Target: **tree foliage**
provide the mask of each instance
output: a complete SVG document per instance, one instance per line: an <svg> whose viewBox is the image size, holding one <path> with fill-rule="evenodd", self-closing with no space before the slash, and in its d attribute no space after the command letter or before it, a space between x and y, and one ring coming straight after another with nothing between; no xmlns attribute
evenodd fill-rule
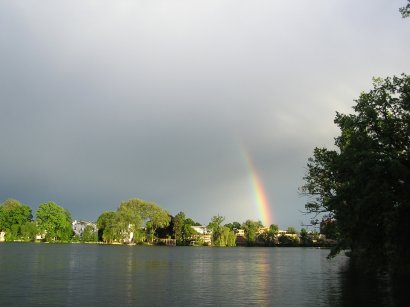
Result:
<svg viewBox="0 0 410 307"><path fill-rule="evenodd" d="M274 246L278 244L277 237L279 230L279 229L278 225L272 224L271 224L268 230L260 235L260 239L264 242L265 246Z"/></svg>
<svg viewBox="0 0 410 307"><path fill-rule="evenodd" d="M146 233L150 241L153 242L154 236L156 229L161 227L165 227L169 225L171 219L169 213L154 203L145 201L140 199L132 199L121 203L119 207L118 212L120 219L124 224L127 223L131 226L134 231L139 231L143 226L146 230Z"/></svg>
<svg viewBox="0 0 410 307"><path fill-rule="evenodd" d="M48 202L40 204L40 205L36 213L36 219L39 230L45 232L45 237L47 241L68 241L72 238L73 234L71 223L71 214L67 210L53 202Z"/></svg>
<svg viewBox="0 0 410 307"><path fill-rule="evenodd" d="M236 222L229 223L224 225L224 226L229 228L231 230L241 229L241 225L240 223L235 221Z"/></svg>
<svg viewBox="0 0 410 307"><path fill-rule="evenodd" d="M305 183L301 190L311 198L305 207L308 211L323 219L333 221L336 229L333 233L337 235L338 244L333 254L342 249L351 249L353 258L380 265L409 264L403 259L410 259L409 247L406 241L409 237L410 233L407 223L410 217L410 78L406 74L401 76L383 79L374 79L373 89L360 95L354 107L355 114L336 114L335 123L339 126L341 133L335 140L336 149L316 148L308 162Z"/></svg>
<svg viewBox="0 0 410 307"><path fill-rule="evenodd" d="M87 225L84 229L84 230L81 236L81 241L84 242L96 242L98 239L97 233L92 225Z"/></svg>
<svg viewBox="0 0 410 307"><path fill-rule="evenodd" d="M281 246L299 246L300 244L300 238L297 236L280 235L278 238L278 241Z"/></svg>
<svg viewBox="0 0 410 307"><path fill-rule="evenodd" d="M402 15L403 18L406 18L410 16L410 4L410 0L407 0L407 2L409 2L406 6L400 8L399 10Z"/></svg>
<svg viewBox="0 0 410 307"><path fill-rule="evenodd" d="M161 208L156 204L139 199L131 199L121 203L116 212L111 211L102 213L97 221L99 239L107 243L118 242L122 242L128 239L131 232L133 235L133 242L141 242L146 239L150 242L154 242L155 231L159 228L163 228L169 225L171 218L167 211Z"/></svg>
<svg viewBox="0 0 410 307"><path fill-rule="evenodd" d="M8 199L0 205L0 231L4 231L6 234L6 241L21 240L31 240L34 238L26 231L30 226L32 218L32 211L30 207L26 205L22 204L18 201L14 199Z"/></svg>
<svg viewBox="0 0 410 307"><path fill-rule="evenodd" d="M224 217L218 214L217 216L213 216L209 224L208 223L208 228L212 233L212 244L215 246L226 246L225 241L223 237L224 226L222 224L225 219ZM228 229L230 228L224 227Z"/></svg>
<svg viewBox="0 0 410 307"><path fill-rule="evenodd" d="M252 246L256 244L256 241L258 233L259 228L260 228L263 226L261 222L262 221L258 221L246 220L244 224L243 222L242 229L244 229L245 234L245 238L249 246Z"/></svg>
<svg viewBox="0 0 410 307"><path fill-rule="evenodd" d="M306 229L304 228L302 228L300 232L300 242L302 246L309 246L313 245L313 241L309 235Z"/></svg>
<svg viewBox="0 0 410 307"><path fill-rule="evenodd" d="M102 241L106 243L111 243L116 241L120 241L121 237L121 228L118 222L118 218L116 212L112 211L105 211L98 217L97 222L98 236L98 240Z"/></svg>
<svg viewBox="0 0 410 307"><path fill-rule="evenodd" d="M174 228L173 228L176 241L177 245L188 245L191 240L198 233L190 226L194 226L198 223L195 223L192 219L188 218L186 218L186 216L184 212L180 212L175 216L174 221Z"/></svg>
<svg viewBox="0 0 410 307"><path fill-rule="evenodd" d="M27 222L31 221L32 217L31 209L29 206L21 204L20 202L14 199L8 199L0 205L0 230L10 229L12 225L16 224L21 225Z"/></svg>
<svg viewBox="0 0 410 307"><path fill-rule="evenodd" d="M174 218L174 228L173 228L176 241L177 245L185 245L186 237L184 231L184 226L186 218L185 213L181 212L179 212Z"/></svg>
<svg viewBox="0 0 410 307"><path fill-rule="evenodd" d="M208 229L212 232L212 245L215 246L225 247L228 246L236 246L236 236L233 230L233 224L226 224L224 227L222 224L225 219L226 218L222 216L218 215L213 217L208 225Z"/></svg>
<svg viewBox="0 0 410 307"><path fill-rule="evenodd" d="M219 242L219 246L224 246L231 247L236 246L236 236L233 230L232 230L225 226L223 226L222 229L220 238L218 244Z"/></svg>
<svg viewBox="0 0 410 307"><path fill-rule="evenodd" d="M297 234L298 233L294 227L288 227L287 229L287 233L290 234Z"/></svg>
<svg viewBox="0 0 410 307"><path fill-rule="evenodd" d="M24 241L35 241L37 233L37 226L35 221L31 221L23 224L20 229L20 238Z"/></svg>

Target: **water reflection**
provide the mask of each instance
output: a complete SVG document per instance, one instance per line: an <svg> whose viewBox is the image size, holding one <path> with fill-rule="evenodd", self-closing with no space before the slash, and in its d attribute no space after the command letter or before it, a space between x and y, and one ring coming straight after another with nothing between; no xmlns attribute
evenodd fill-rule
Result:
<svg viewBox="0 0 410 307"><path fill-rule="evenodd" d="M126 267L127 272L126 275L126 290L127 304L131 306L133 299L133 293L135 292L134 277L133 279L134 273L134 259L133 254L131 249L130 248L127 252Z"/></svg>
<svg viewBox="0 0 410 307"><path fill-rule="evenodd" d="M266 253L267 249L261 249L261 253L256 262L255 267L255 274L256 278L255 283L257 292L255 296L255 302L259 305L266 305L269 301L269 279L275 277L271 272L271 268L269 264L270 260L269 257L269 253Z"/></svg>
<svg viewBox="0 0 410 307"><path fill-rule="evenodd" d="M401 277L392 277L385 274L371 274L362 272L348 263L340 269L341 291L340 299L344 306L408 306L410 290L410 283L407 278Z"/></svg>
<svg viewBox="0 0 410 307"><path fill-rule="evenodd" d="M370 306L401 306L406 302L409 291L408 281L391 280L385 276L364 276L350 267L346 257L341 256L331 260L326 259L327 251L307 248L193 248L108 246L84 245L5 244L0 246L0 306L18 305L25 306L70 306L74 305L101 306L162 305L173 306L189 306L193 305L210 306L218 305L229 306Z"/></svg>

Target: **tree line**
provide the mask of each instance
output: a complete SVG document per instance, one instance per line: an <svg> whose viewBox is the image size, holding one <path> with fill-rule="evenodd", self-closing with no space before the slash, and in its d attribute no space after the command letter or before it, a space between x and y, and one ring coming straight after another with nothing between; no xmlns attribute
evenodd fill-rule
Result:
<svg viewBox="0 0 410 307"><path fill-rule="evenodd" d="M173 239L178 246L194 245L231 246L241 245L252 246L313 246L319 239L319 233L309 233L303 228L299 234L294 228L290 227L286 230L287 235L280 235L278 225L272 225L264 227L260 221L247 220L243 223L236 222L223 224L225 218L219 215L213 217L206 227L186 216L184 212L180 212L174 216L154 203L138 199L132 199L120 203L116 211L106 211L99 216L96 223L97 229L91 225L87 225L82 231L81 236L75 235L72 228L72 220L70 212L66 209L53 202L48 202L40 204L34 217L30 207L13 199L9 199L0 205L0 231L5 234L5 241L34 241L59 242L95 242L99 241L105 243L142 243L153 244L158 243L158 239ZM209 241L204 240L204 233L195 231L195 226L201 226L209 237Z"/></svg>
<svg viewBox="0 0 410 307"><path fill-rule="evenodd" d="M18 201L13 199L8 199L0 205L0 231L5 232L5 241L35 241L38 235L43 235L43 239L47 241L70 241L73 237L73 233L71 225L71 216L68 210L67 210L53 202L48 202L40 204L37 211L34 219L31 208L28 205L22 204Z"/></svg>
<svg viewBox="0 0 410 307"><path fill-rule="evenodd" d="M134 240L138 242L142 241L153 242L156 231L160 228L165 228L169 225L171 218L167 211L161 208L155 204L138 199L133 199L121 203L117 211L108 211L101 214L97 221L98 233L95 233L94 227L90 226L86 226L81 237L76 237L72 227L72 220L70 212L66 209L53 202L48 202L40 204L34 217L30 207L14 199L8 199L0 205L0 230L4 235L5 241L30 241L41 240L49 242L94 241L100 240L107 243L118 242L123 242L130 233L134 234Z"/></svg>

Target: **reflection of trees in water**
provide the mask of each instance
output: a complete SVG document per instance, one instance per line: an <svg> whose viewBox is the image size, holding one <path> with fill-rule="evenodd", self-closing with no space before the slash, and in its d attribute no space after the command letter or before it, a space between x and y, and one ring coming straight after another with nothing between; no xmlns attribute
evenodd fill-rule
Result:
<svg viewBox="0 0 410 307"><path fill-rule="evenodd" d="M394 276L390 276L386 274L382 274L366 273L350 263L347 263L341 270L340 274L341 284L341 306L404 306L408 305L408 296L410 289L410 282L403 277Z"/></svg>

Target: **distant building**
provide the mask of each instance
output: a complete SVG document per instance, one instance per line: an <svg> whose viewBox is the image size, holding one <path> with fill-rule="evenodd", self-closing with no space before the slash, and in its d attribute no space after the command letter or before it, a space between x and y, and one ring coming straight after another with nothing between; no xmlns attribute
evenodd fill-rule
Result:
<svg viewBox="0 0 410 307"><path fill-rule="evenodd" d="M236 237L236 245L238 246L242 246L246 245L247 242L245 237L245 233L244 229L239 229L235 228L234 230Z"/></svg>
<svg viewBox="0 0 410 307"><path fill-rule="evenodd" d="M205 226L190 226L199 234L197 235L196 235L194 239L200 240L203 241L204 244L211 245L212 241L212 231L210 230Z"/></svg>
<svg viewBox="0 0 410 307"><path fill-rule="evenodd" d="M278 236L285 236L291 238L296 238L299 236L296 234L292 233L288 233L288 231L286 230L279 230L278 232Z"/></svg>
<svg viewBox="0 0 410 307"><path fill-rule="evenodd" d="M5 240L5 233L6 232L2 231L0 233L0 242L4 242Z"/></svg>
<svg viewBox="0 0 410 307"><path fill-rule="evenodd" d="M44 240L46 235L47 231L43 231L43 232L36 234L35 239L39 241L42 240Z"/></svg>
<svg viewBox="0 0 410 307"><path fill-rule="evenodd" d="M245 235L244 229L234 229L235 235L238 237L244 237Z"/></svg>
<svg viewBox="0 0 410 307"><path fill-rule="evenodd" d="M85 229L88 225L91 225L93 228L95 233L96 231L97 233L97 228L96 224L91 222L85 221L79 220L81 221L74 220L72 223L72 230L74 231L75 235L80 236L82 235Z"/></svg>
<svg viewBox="0 0 410 307"><path fill-rule="evenodd" d="M269 227L259 227L258 232L259 235L265 233L269 231Z"/></svg>
<svg viewBox="0 0 410 307"><path fill-rule="evenodd" d="M123 240L122 238L122 241L123 243L130 244L133 242L134 236L134 232L133 230L135 226L133 225L135 224L128 224L127 230L124 230L121 232Z"/></svg>

